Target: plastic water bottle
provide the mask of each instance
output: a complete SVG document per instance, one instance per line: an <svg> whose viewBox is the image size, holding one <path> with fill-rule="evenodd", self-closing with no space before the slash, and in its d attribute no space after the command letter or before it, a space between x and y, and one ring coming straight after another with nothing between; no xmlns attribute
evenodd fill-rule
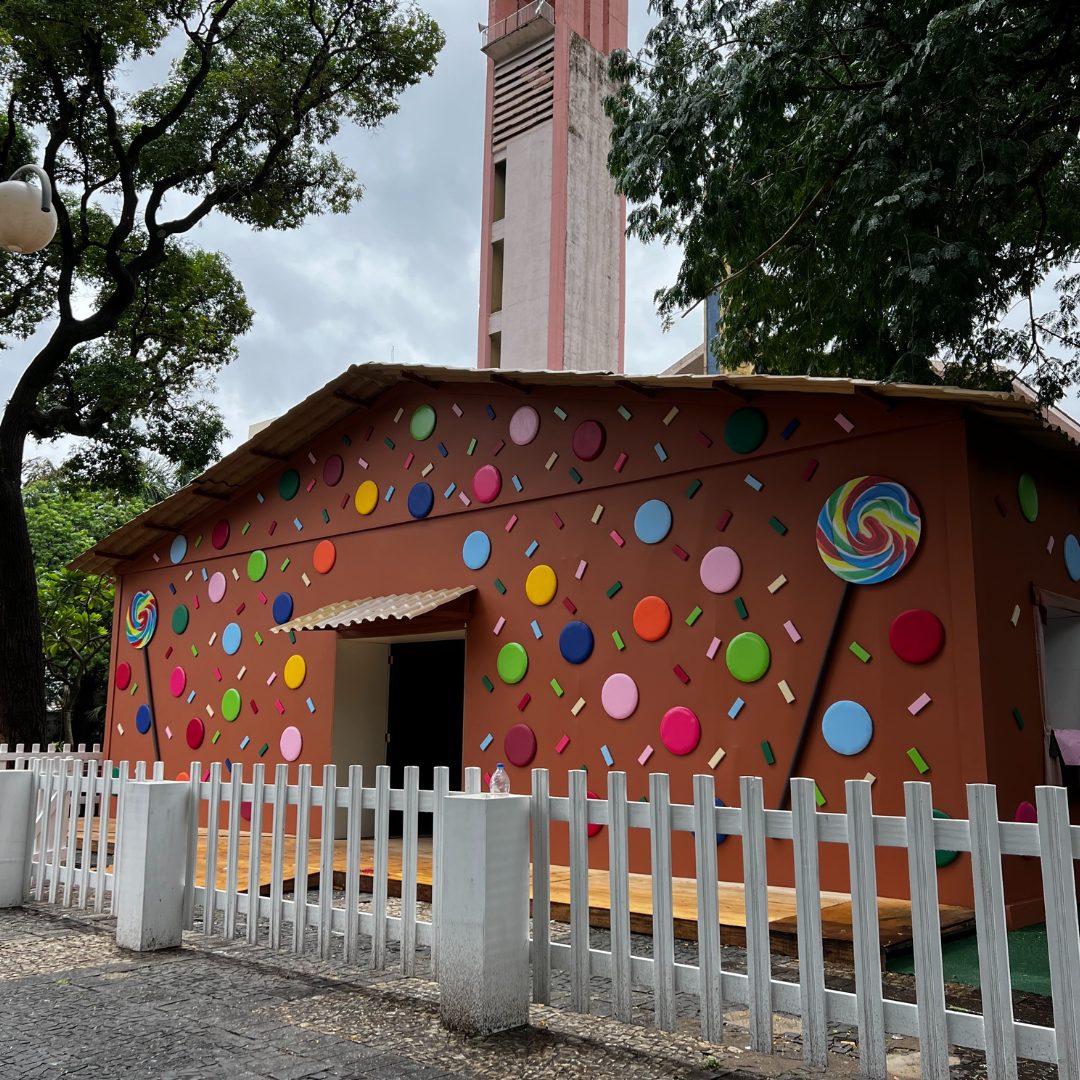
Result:
<svg viewBox="0 0 1080 1080"><path fill-rule="evenodd" d="M502 762L498 762L495 772L490 776L489 790L492 795L508 795L510 792L510 781Z"/></svg>

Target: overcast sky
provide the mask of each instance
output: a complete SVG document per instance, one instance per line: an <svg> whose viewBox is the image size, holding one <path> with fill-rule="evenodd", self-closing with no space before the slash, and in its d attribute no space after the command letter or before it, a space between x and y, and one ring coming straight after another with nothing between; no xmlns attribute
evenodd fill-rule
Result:
<svg viewBox="0 0 1080 1080"><path fill-rule="evenodd" d="M280 414L353 363L390 360L471 367L476 355L485 58L480 51L477 23L486 18L487 0L421 0L447 35L435 75L402 96L400 111L375 132L346 131L335 148L355 168L365 186L365 198L347 216L312 218L302 229L289 233L256 233L221 216L211 217L189 236L194 244L226 253L256 313L253 329L239 343L239 359L220 376L216 397L231 433L224 452L246 438L248 424ZM628 241L626 369L636 374L662 371L702 340L702 315L697 310L665 334L660 325L652 298L655 289L672 281L678 264L678 251ZM20 346L0 355L0 401L6 399L32 351ZM648 25L647 0L630 0L630 45L639 46Z"/></svg>

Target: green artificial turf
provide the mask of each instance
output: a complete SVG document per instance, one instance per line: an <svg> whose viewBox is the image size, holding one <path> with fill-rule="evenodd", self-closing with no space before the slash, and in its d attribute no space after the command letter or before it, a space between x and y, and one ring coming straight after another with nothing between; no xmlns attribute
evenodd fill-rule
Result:
<svg viewBox="0 0 1080 1080"><path fill-rule="evenodd" d="M1046 996L1051 994L1046 926L1041 924L1007 933L1013 990ZM979 959L976 937L974 933L943 942L942 949L945 981L976 987L980 985ZM912 951L903 951L889 957L887 965L889 971L907 974L914 974L914 961Z"/></svg>

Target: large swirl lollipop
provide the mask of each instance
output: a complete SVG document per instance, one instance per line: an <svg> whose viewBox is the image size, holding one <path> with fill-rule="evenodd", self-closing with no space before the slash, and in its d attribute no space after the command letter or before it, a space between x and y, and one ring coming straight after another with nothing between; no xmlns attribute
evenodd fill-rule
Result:
<svg viewBox="0 0 1080 1080"><path fill-rule="evenodd" d="M125 627L127 640L130 645L142 652L144 659L148 703L151 717L151 730L156 762L161 760L160 748L156 722L156 711L154 705L150 664L147 649L157 627L158 605L155 595L149 590L136 592L132 598L126 614Z"/></svg>
<svg viewBox="0 0 1080 1080"><path fill-rule="evenodd" d="M921 536L922 520L917 502L908 490L898 482L877 476L861 476L848 481L831 494L819 513L816 531L817 549L824 563L844 584L816 680L808 701L805 716L781 796L780 809L787 809L790 794L790 782L799 766L852 590L852 585L872 585L888 581L908 565L915 553Z"/></svg>

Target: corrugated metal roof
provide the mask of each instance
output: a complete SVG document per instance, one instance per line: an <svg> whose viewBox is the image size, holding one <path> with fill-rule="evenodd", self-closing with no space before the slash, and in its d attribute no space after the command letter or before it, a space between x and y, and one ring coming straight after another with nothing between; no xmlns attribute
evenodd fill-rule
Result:
<svg viewBox="0 0 1080 1080"><path fill-rule="evenodd" d="M304 630L342 629L360 624L389 619L412 619L435 610L475 590L474 585L376 597L330 604L271 629L273 633Z"/></svg>
<svg viewBox="0 0 1080 1080"><path fill-rule="evenodd" d="M532 388L560 387L577 389L622 387L651 397L657 390L727 393L743 399L763 393L802 393L852 397L866 394L885 401L916 399L958 404L1014 425L1052 449L1075 449L1080 443L1058 418L1047 419L1023 393L966 390L954 387L883 383L837 378L759 375L655 375L629 376L603 372L450 368L395 364L354 365L260 431L174 495L131 520L71 563L74 568L96 574L114 574L154 542L155 534L179 532L216 501L226 502L239 490L259 477L273 462L285 462L321 432L360 410L370 410L382 394L405 381L437 389L446 384L512 387L527 393Z"/></svg>

